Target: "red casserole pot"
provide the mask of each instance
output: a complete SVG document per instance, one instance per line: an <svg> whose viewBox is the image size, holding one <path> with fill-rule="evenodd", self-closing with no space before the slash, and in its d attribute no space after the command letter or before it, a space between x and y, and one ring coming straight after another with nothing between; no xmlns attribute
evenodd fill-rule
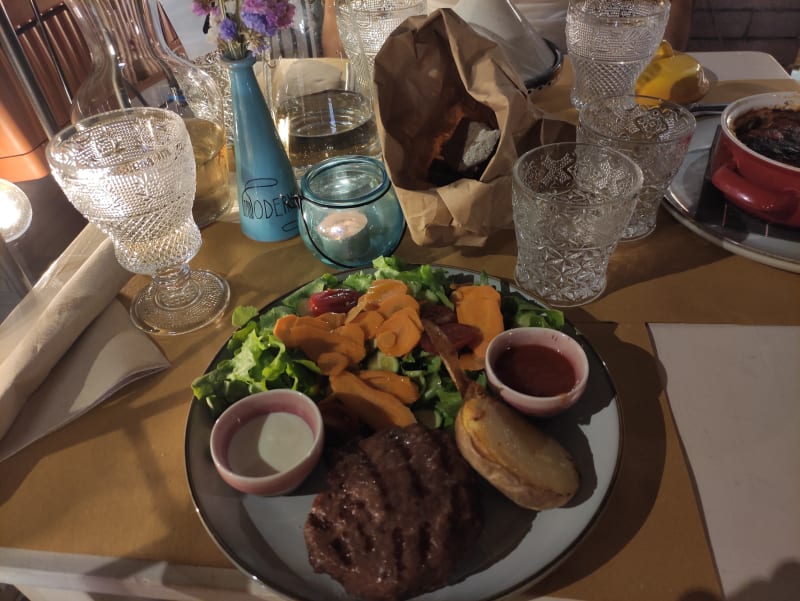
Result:
<svg viewBox="0 0 800 601"><path fill-rule="evenodd" d="M754 95L740 99L728 105L721 117L721 135L712 163L712 182L725 196L727 200L744 211L769 222L791 227L800 227L800 168L767 157L754 151L737 138L735 132L752 112L764 109L783 109L797 111L800 120L800 92L781 92Z"/></svg>

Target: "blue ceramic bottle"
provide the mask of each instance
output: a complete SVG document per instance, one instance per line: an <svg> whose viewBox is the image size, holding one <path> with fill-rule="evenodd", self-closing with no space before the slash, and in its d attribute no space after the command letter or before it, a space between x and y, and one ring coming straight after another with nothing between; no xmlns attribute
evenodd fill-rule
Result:
<svg viewBox="0 0 800 601"><path fill-rule="evenodd" d="M255 57L249 56L237 60L223 59L230 73L232 103L234 118L234 140L240 220L243 233L254 240L268 242L285 240L298 234L296 197L297 185L293 170L277 132L271 115L257 82L253 69Z"/></svg>

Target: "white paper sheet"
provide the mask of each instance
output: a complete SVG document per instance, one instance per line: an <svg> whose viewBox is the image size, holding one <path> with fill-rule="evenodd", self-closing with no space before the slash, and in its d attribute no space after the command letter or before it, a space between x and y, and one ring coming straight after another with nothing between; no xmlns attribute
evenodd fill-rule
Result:
<svg viewBox="0 0 800 601"><path fill-rule="evenodd" d="M800 327L716 325L650 324L657 354L666 371L666 391L696 483L723 589L728 599L796 599L800 591Z"/></svg>

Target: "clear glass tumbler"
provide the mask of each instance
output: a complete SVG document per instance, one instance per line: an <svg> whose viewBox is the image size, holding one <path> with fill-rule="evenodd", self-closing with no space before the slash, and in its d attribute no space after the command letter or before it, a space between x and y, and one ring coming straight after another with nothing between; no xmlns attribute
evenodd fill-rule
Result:
<svg viewBox="0 0 800 601"><path fill-rule="evenodd" d="M550 305L565 307L585 304L601 295L606 285L606 272L610 258L629 219L642 183L642 173L636 163L620 152L596 145L573 143L559 143L545 145L526 152L515 163L512 176L512 204L518 253L515 274L517 284Z"/></svg>
<svg viewBox="0 0 800 601"><path fill-rule="evenodd" d="M227 282L217 274L203 270L190 270L188 263L203 244L200 231L191 214L195 189L195 163L190 136L183 119L176 113L158 108L135 107L102 113L82 120L56 134L47 145L46 154L54 177L76 209L111 239L118 262L128 271L151 276L153 281L133 299L130 309L132 321L142 330L157 334L180 334L198 329L217 319L227 306L230 294Z"/></svg>
<svg viewBox="0 0 800 601"><path fill-rule="evenodd" d="M580 112L577 136L578 141L606 146L622 152L634 160L643 171L643 185L631 218L622 235L623 240L641 239L655 230L658 208L666 190L686 156L690 142L696 127L696 120L690 111L683 106L658 98L645 96L625 95L597 99L588 103Z"/></svg>
<svg viewBox="0 0 800 601"><path fill-rule="evenodd" d="M663 37L669 14L670 0L570 0L567 13L566 32L568 55L574 70L574 80L571 96L572 105L579 109L595 97L634 93L636 81L654 55Z"/></svg>

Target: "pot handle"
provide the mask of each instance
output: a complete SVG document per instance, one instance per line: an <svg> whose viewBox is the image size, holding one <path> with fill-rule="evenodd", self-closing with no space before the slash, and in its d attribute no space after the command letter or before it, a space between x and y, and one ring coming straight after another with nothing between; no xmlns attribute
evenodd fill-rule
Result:
<svg viewBox="0 0 800 601"><path fill-rule="evenodd" d="M735 161L730 160L725 162L714 171L711 178L713 184L732 202L744 210L749 210L777 220L787 219L795 213L800 205L800 195L795 191L791 190L773 191L764 189L747 180L737 171Z"/></svg>

